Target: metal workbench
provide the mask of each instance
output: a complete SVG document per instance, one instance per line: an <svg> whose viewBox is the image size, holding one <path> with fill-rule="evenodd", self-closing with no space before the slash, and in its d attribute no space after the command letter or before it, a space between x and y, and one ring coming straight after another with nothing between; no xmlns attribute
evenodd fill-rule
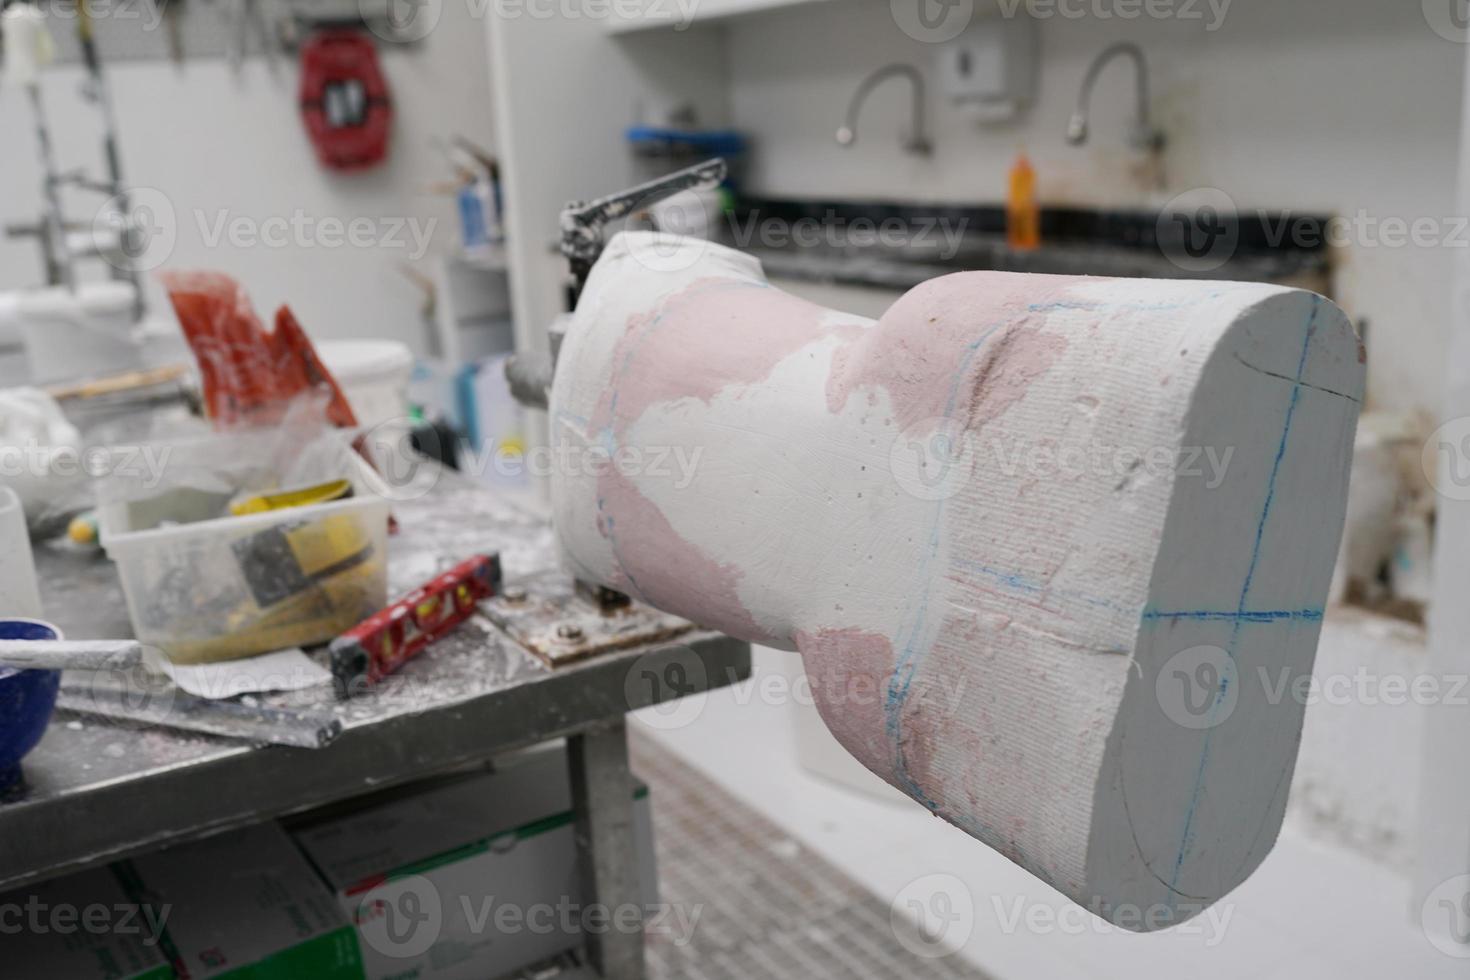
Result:
<svg viewBox="0 0 1470 980"><path fill-rule="evenodd" d="M470 764L554 737L566 736L587 903L610 909L639 904L625 722L629 710L740 681L750 674L749 646L698 628L671 641L635 647L552 669L479 616L411 662L370 696L338 704L328 689L257 696L268 706L331 712L344 728L338 739L320 750L252 745L161 728L114 723L58 712L42 742L24 763L25 783L0 802L0 888L82 869L174 842L308 809ZM456 474L446 472L428 493L393 505L401 529L389 546L390 594L401 594L473 552L499 550L508 583L556 574L550 530L545 520L498 498ZM36 548L47 613L72 638L126 637L132 633L115 569L110 562L53 544ZM643 976L642 936L610 930L588 939L589 958L608 977Z"/></svg>

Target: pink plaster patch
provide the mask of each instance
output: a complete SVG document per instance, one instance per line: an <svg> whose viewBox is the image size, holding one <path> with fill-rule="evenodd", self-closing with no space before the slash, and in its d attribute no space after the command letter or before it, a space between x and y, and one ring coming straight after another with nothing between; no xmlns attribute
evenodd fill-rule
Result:
<svg viewBox="0 0 1470 980"><path fill-rule="evenodd" d="M856 391L882 388L887 392L901 430L930 419L951 417L970 427L999 415L1024 394L1027 387L1055 363L1067 346L1063 335L1040 333L1045 307L1078 281L1074 277L967 272L931 279L907 293L871 328L836 354L827 388L828 409L838 413ZM973 345L989 335L977 350Z"/></svg>
<svg viewBox="0 0 1470 980"><path fill-rule="evenodd" d="M621 432L653 405L689 398L708 402L728 388L750 386L766 379L780 362L803 347L836 332L852 338L863 330L855 326L823 327L822 320L830 311L774 288L736 279L710 277L698 280L668 298L652 312L631 317L612 357L613 373L593 421L599 427Z"/></svg>
<svg viewBox="0 0 1470 980"><path fill-rule="evenodd" d="M780 641L758 624L740 600L736 588L744 573L735 566L713 560L677 532L656 504L646 498L628 478L611 466L599 478L599 525L605 537L611 539L623 581L613 584L632 595L662 609L697 620L700 624L751 642L780 645Z"/></svg>
<svg viewBox="0 0 1470 980"><path fill-rule="evenodd" d="M868 768L884 778L892 779L893 749L885 733L884 700L894 665L891 643L885 635L856 629L826 629L811 633L800 631L795 636L797 648L801 653L819 713L829 729L842 745Z"/></svg>
<svg viewBox="0 0 1470 980"><path fill-rule="evenodd" d="M1005 630L970 611L953 609L946 614L934 642L913 679L902 712L902 747L907 777L937 806L936 815L959 825L985 827L988 841L1024 868L1041 868L1018 842L1021 826L1048 828L1048 801L1028 796L1025 784L1013 782L1012 776L1035 768L1036 760L1027 758L1024 741L993 738L997 724L986 706L991 677L1005 674L999 665L1014 653ZM1049 719L1047 698L1033 695L1027 709L1042 725ZM1026 799L1029 808L1006 819L1006 810L996 801ZM974 713L961 718L960 710ZM1053 869L1043 868L1049 877Z"/></svg>

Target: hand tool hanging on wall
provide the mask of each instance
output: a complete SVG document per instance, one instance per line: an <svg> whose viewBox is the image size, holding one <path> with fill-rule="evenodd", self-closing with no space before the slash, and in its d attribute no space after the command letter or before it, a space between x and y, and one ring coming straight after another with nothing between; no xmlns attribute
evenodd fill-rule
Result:
<svg viewBox="0 0 1470 980"><path fill-rule="evenodd" d="M184 59L182 24L185 0L153 0L153 12L156 19L162 19L166 32L170 59L176 67L182 66Z"/></svg>
<svg viewBox="0 0 1470 980"><path fill-rule="evenodd" d="M372 39L360 29L334 27L316 30L300 45L301 76L299 99L304 122L320 163L329 169L349 171L371 167L386 158L392 118L391 100Z"/></svg>
<svg viewBox="0 0 1470 980"><path fill-rule="evenodd" d="M247 49L247 34L254 32L270 71L274 73L277 67L277 52L279 40L276 34L275 17L262 11L262 4L267 4L270 0L229 0L230 31L227 55L232 70L238 72L243 64Z"/></svg>

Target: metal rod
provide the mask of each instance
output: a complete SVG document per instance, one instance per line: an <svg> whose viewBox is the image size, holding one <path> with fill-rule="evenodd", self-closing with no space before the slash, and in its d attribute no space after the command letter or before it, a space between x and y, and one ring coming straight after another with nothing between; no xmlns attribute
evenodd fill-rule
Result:
<svg viewBox="0 0 1470 980"><path fill-rule="evenodd" d="M113 276L128 281L134 288L133 321L140 322L146 311L142 277L134 261L143 243L139 241L128 189L124 181L118 142L118 129L109 86L103 72L100 54L97 48L91 15L84 3L78 6L78 37L102 121L104 133L103 148L113 202L119 213L119 244L126 268L113 268Z"/></svg>
<svg viewBox="0 0 1470 980"><path fill-rule="evenodd" d="M58 188L60 177L57 170L39 83L34 81L26 85L33 108L40 157L43 173L43 192L46 202L46 235L48 259L48 280L74 291L75 279L71 255L66 240L63 216Z"/></svg>
<svg viewBox="0 0 1470 980"><path fill-rule="evenodd" d="M142 645L136 641L101 640L97 641L43 640L36 641L0 640L0 666L21 669L44 669L48 670L126 668L138 664L142 657Z"/></svg>

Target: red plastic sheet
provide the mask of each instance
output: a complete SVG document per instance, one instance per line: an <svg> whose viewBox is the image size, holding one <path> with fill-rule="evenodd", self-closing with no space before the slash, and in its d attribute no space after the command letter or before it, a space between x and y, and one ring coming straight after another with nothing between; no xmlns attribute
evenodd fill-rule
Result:
<svg viewBox="0 0 1470 980"><path fill-rule="evenodd" d="M338 427L355 427L358 421L340 388L321 361L305 331L286 305L277 311L273 330L265 330L242 286L229 275L212 271L163 272L162 278L201 373L205 411L218 429L278 424L296 398L313 392L326 397L326 421Z"/></svg>

